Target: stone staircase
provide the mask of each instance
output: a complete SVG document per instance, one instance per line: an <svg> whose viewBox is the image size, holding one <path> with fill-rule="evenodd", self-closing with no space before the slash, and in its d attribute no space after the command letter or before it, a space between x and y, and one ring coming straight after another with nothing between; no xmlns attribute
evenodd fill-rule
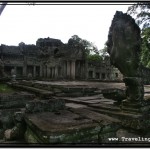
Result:
<svg viewBox="0 0 150 150"><path fill-rule="evenodd" d="M97 88L90 87L86 86L77 86L69 85L71 86L65 85L53 85L37 83L33 81L21 81L17 83L12 83L11 86L18 89L21 89L34 93L42 98L49 98L53 96L62 97L66 97L64 96L71 97L88 96L97 94L101 91L97 91Z"/></svg>
<svg viewBox="0 0 150 150"><path fill-rule="evenodd" d="M130 112L129 109L123 110L116 104L116 100L109 99L103 96L103 91L97 88L93 88L86 86L77 86L53 85L49 85L28 81L23 81L19 83L12 84L12 86L17 88L26 90L34 93L37 95L41 95L40 99L29 102L28 101L26 106L25 121L27 125L27 129L25 135L26 141L30 143L49 143L53 144L58 143L74 143L78 142L81 143L85 143L89 140L89 143L98 143L109 142L107 137L115 137L117 132L123 127L121 126L127 127L127 128L132 126L127 124L132 124L127 120L132 120L136 122L139 118L142 118L141 114L135 111ZM53 107L49 107L52 105ZM56 107L59 105L60 107Z"/></svg>
<svg viewBox="0 0 150 150"><path fill-rule="evenodd" d="M77 100L77 98L66 98L68 97L62 99L66 101L66 103L70 103L80 104L78 105L82 104L83 106L83 108L93 111L98 113L103 114L107 116L113 117L118 119L126 117L127 118L137 118L141 117L140 113L136 112L134 113L133 111L132 113L127 111L122 111L122 109L120 107L113 104L114 102L114 101L109 99L105 99L105 102L103 98L102 99L98 99L94 101L95 100L89 97L90 101L87 100L81 101L80 98L81 100L80 96ZM72 104L72 108L73 108L73 104ZM93 104L92 102L93 100Z"/></svg>
<svg viewBox="0 0 150 150"><path fill-rule="evenodd" d="M113 104L117 101L115 100L114 100L106 98L103 97L102 92L106 93L106 90L102 90L102 91L96 88L93 88L81 85L82 86L75 86L71 85L67 86L63 85L47 84L35 83L37 82L31 81L22 81L20 82L12 85L13 87L23 89L32 92L36 94L42 98L48 99L53 97L57 99L58 98L66 101L64 102L67 103L81 104L88 107L88 109L108 116L118 118L127 117L131 118L129 117L137 118L142 116L139 113L138 115L138 111L134 110L131 107L131 111L130 113L130 108L127 109L122 111L119 105L115 105ZM109 89L108 91L111 95L111 92L112 90L114 94L114 89ZM121 97L120 94L119 92L119 97Z"/></svg>
<svg viewBox="0 0 150 150"><path fill-rule="evenodd" d="M35 88L30 86L19 84L12 84L12 88L13 87L17 89L20 89L31 92L32 93L33 93L42 98L49 98L54 95L54 93L50 91L37 88Z"/></svg>

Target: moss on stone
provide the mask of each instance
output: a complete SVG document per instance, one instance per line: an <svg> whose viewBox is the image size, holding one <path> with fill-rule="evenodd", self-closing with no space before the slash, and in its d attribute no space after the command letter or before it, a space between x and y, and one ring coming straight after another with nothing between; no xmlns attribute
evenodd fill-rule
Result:
<svg viewBox="0 0 150 150"><path fill-rule="evenodd" d="M11 93L15 92L15 90L6 84L0 84L0 93Z"/></svg>
<svg viewBox="0 0 150 150"><path fill-rule="evenodd" d="M27 128L26 132L25 133L25 141L28 143L40 143L40 140L39 142L38 137L36 137L34 133L29 129L31 128Z"/></svg>

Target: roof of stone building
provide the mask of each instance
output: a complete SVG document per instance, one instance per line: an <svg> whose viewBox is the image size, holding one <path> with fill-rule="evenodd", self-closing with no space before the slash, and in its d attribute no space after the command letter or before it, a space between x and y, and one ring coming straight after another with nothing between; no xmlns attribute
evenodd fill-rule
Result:
<svg viewBox="0 0 150 150"><path fill-rule="evenodd" d="M22 55L22 53L20 47L16 46L13 46L1 45L1 53L9 55Z"/></svg>
<svg viewBox="0 0 150 150"><path fill-rule="evenodd" d="M71 46L67 44L65 44L60 47L58 47L59 50L57 54L58 55L64 56L62 57L69 59L67 58L72 59L84 59L85 57L85 55L82 49L74 47L75 46Z"/></svg>
<svg viewBox="0 0 150 150"><path fill-rule="evenodd" d="M23 47L17 46L13 46L1 45L0 52L5 55L28 55L26 56L34 55L38 55L39 53L39 48L38 50L37 46L33 45L23 45Z"/></svg>
<svg viewBox="0 0 150 150"><path fill-rule="evenodd" d="M40 51L39 50L37 47L38 46L32 45L24 45L22 49L23 54L30 55L38 55Z"/></svg>
<svg viewBox="0 0 150 150"><path fill-rule="evenodd" d="M43 42L44 46L60 46L64 44L63 43L62 41L58 39L51 38L47 37L49 38L40 38L36 41L36 45L39 46L40 46L41 42L42 44ZM46 44L47 44L48 45L46 45Z"/></svg>
<svg viewBox="0 0 150 150"><path fill-rule="evenodd" d="M36 56L48 56L60 57L66 59L85 59L85 55L84 50L83 50L79 47L74 46L76 45L68 44L69 43L65 44L60 41L62 40L50 38L41 38L37 40L36 45L30 44L31 45L27 45L23 43L18 46L13 46L1 45L0 48L0 52L7 55L19 55ZM43 47L39 44L43 42L44 43ZM51 45L46 45L46 44L50 44Z"/></svg>

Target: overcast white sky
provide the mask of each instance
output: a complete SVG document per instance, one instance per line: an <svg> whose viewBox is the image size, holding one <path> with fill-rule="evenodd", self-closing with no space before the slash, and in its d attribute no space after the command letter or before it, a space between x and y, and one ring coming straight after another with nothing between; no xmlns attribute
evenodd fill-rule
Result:
<svg viewBox="0 0 150 150"><path fill-rule="evenodd" d="M94 43L99 49L103 48L106 41L107 41L107 37L110 25L116 10L126 12L129 5L33 5L7 5L4 10L0 18L0 44L17 45L21 42L28 44L35 44L38 38L47 38L47 37L59 39L64 43L67 43L69 38L73 35L77 35L81 38L89 41Z"/></svg>

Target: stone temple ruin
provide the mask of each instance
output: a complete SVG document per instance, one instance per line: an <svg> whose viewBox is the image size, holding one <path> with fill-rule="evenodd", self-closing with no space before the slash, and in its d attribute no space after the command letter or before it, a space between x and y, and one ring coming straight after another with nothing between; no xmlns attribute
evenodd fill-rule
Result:
<svg viewBox="0 0 150 150"><path fill-rule="evenodd" d="M0 143L4 146L11 144L30 146L34 144L39 146L43 144L47 146L102 146L149 146L150 138L150 134L149 130L150 124L150 118L149 114L150 108L150 86L143 83L148 83L149 79L144 75L150 71L140 64L139 57L141 43L140 30L131 16L117 11L113 18L111 26L109 30L107 45L110 56L110 60L104 60L104 63L99 64L86 61L83 50L75 49L72 45L64 44L59 40L47 38L37 40L37 45L27 45L20 43L18 47L1 45L1 68L4 76L10 76L16 74L16 79L7 81L7 85L14 90L10 93L0 93ZM120 78L119 71L123 74L123 82L111 82ZM111 64L112 64L120 70L110 68ZM110 80L104 83L104 79ZM100 79L98 80L90 80L91 79ZM84 79L89 79L90 81Z"/></svg>
<svg viewBox="0 0 150 150"><path fill-rule="evenodd" d="M95 64L94 62L88 62L85 55L85 52L81 49L69 43L65 44L63 44L60 40L56 39L48 38L44 38L46 39L38 39L36 43L36 45L25 45L24 43L20 43L19 46L13 46L1 45L0 48L0 52L1 60L3 63L4 73L9 77L11 76L13 71L16 75L16 78L20 78L25 79L31 77L29 78L36 79L44 79L63 80L61 79L72 80L94 79L101 80L121 80L122 76L118 69L117 69L111 65L109 59L102 61L104 62L99 62Z"/></svg>

